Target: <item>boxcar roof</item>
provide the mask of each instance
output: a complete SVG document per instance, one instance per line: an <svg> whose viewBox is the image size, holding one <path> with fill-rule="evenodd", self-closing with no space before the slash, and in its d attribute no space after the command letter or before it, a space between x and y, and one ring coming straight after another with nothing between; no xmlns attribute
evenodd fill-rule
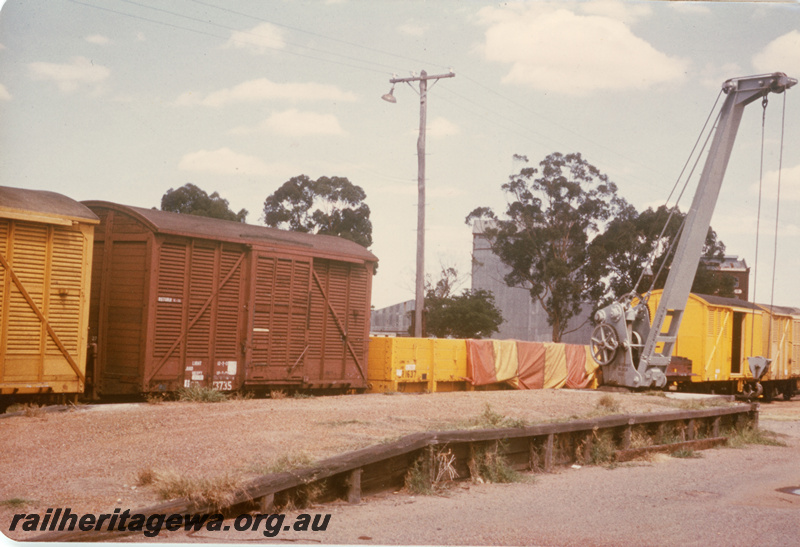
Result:
<svg viewBox="0 0 800 547"><path fill-rule="evenodd" d="M118 210L129 214L141 221L153 231L159 233L215 240L221 240L253 245L268 244L302 247L312 252L332 256L349 257L364 261L377 262L377 257L365 248L358 244L340 237L296 232L189 214L182 214L124 205L103 201L83 201L87 207L108 208Z"/></svg>
<svg viewBox="0 0 800 547"><path fill-rule="evenodd" d="M782 315L800 315L800 309L793 307L779 306L775 305L771 306L768 304L764 304L758 304L758 306L766 311L772 310L775 314Z"/></svg>
<svg viewBox="0 0 800 547"><path fill-rule="evenodd" d="M748 301L732 298L713 295L696 294L691 293L710 304L715 306L736 307L758 311L762 311L760 307Z"/></svg>
<svg viewBox="0 0 800 547"><path fill-rule="evenodd" d="M61 194L53 192L0 186L0 217L9 217L22 220L28 220L61 224L70 224L74 220L96 224L100 221L92 211L82 204Z"/></svg>

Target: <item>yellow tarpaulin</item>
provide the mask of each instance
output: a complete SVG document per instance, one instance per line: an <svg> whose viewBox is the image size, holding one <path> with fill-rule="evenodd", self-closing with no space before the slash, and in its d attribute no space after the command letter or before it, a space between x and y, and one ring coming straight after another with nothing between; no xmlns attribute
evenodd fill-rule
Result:
<svg viewBox="0 0 800 547"><path fill-rule="evenodd" d="M494 359L495 363L496 379L499 382L515 379L517 375L518 363L517 345L515 340L493 340Z"/></svg>
<svg viewBox="0 0 800 547"><path fill-rule="evenodd" d="M557 389L561 388L566 384L567 376L567 370L566 353L564 344L556 343L545 343L545 353L544 389Z"/></svg>
<svg viewBox="0 0 800 547"><path fill-rule="evenodd" d="M587 376L591 378L591 381L587 387L593 389L597 389L598 386L597 371L599 369L599 365L595 362L592 356L591 347L587 345L585 346L586 356L586 360L585 364L586 372Z"/></svg>

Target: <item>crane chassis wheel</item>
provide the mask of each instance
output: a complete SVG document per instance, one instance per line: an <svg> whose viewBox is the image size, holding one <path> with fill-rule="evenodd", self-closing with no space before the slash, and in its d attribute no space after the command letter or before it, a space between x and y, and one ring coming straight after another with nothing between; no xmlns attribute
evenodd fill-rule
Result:
<svg viewBox="0 0 800 547"><path fill-rule="evenodd" d="M599 365L604 366L612 362L616 354L619 347L619 340L616 332L614 328L607 324L601 324L594 329L591 339L591 350L593 358Z"/></svg>

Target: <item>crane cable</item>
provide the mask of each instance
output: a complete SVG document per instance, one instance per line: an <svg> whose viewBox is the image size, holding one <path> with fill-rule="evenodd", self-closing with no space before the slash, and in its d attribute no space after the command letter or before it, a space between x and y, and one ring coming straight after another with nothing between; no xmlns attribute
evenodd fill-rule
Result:
<svg viewBox="0 0 800 547"><path fill-rule="evenodd" d="M776 219L775 226L773 256L772 279L770 305L770 329L768 337L768 348L771 350L773 327L772 322L774 303L774 293L777 258L778 239L780 204L781 178L782 171L784 142L785 121L786 103L786 96L784 93L783 100L783 105L781 123L781 133L777 182Z"/></svg>
<svg viewBox="0 0 800 547"><path fill-rule="evenodd" d="M655 261L657 249L673 216L677 212L680 201L711 137L713 135L721 115L721 110L717 115L713 125L706 138L685 181L657 239L652 250L646 267L641 271L632 291L638 294L638 289L646 271L651 268ZM692 149L670 193L665 202L666 207L676 190L695 152L723 92L720 90L715 101ZM685 216L669 246L657 273L653 276L646 295L644 296L643 301L647 301L655 286L657 280L664 268L670 255L673 251L685 224Z"/></svg>
<svg viewBox="0 0 800 547"><path fill-rule="evenodd" d="M755 315L757 306L756 302L757 284L759 243L760 235L760 223L763 177L765 130L766 110L769 102L768 95L764 95L762 102L761 148L760 153L759 185L756 236L754 271L754 277L752 297L751 345L750 355L754 355ZM774 248L772 286L772 293L769 311L770 312L767 345L766 349L762 347L762 352L771 350L773 322L773 307L775 271L776 256L777 250L777 241L778 219L776 213L776 226ZM783 127L782 127L781 150L781 159L783 148ZM784 117L785 115L785 95L784 97ZM778 208L780 198L778 192ZM780 170L778 178L780 179ZM777 187L779 192L780 186Z"/></svg>

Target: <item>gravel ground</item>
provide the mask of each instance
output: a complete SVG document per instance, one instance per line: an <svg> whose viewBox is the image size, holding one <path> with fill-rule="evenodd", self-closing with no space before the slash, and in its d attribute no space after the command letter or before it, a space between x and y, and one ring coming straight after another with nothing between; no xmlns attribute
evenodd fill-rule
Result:
<svg viewBox="0 0 800 547"><path fill-rule="evenodd" d="M754 445L741 449L722 448L703 451L699 458L681 459L664 456L649 462L634 462L613 467L561 468L550 474L528 475L528 481L511 484L484 484L458 483L451 489L435 496L410 496L403 492L387 493L365 499L358 506L335 504L305 509L310 514L331 514L328 528L323 532L283 532L273 539L263 537L264 525L256 532L234 532L232 519L225 522L232 528L229 532L163 533L152 542L275 543L375 545L529 545L552 546L687 546L710 547L796 545L800 536L800 497L780 490L790 486L800 489L800 400L762 405L761 428L776 432L787 447ZM293 523L299 512L287 513L284 523ZM123 541L141 541L142 537L130 536Z"/></svg>
<svg viewBox="0 0 800 547"><path fill-rule="evenodd" d="M19 416L0 420L0 443L4 450L0 465L0 525L5 531L14 512L44 512L47 507L70 507L73 512L111 512L116 507L136 508L161 501L151 488L136 485L140 470L172 471L186 476L231 476L242 479L257 474L282 457L312 461L423 430L440 430L465 427L480 416L488 404L494 412L533 423L584 417L597 412L597 401L603 394L595 391L543 390L531 391L457 392L453 393L339 396L301 399L290 398L204 403L123 404L87 406L75 411L32 417ZM681 402L662 397L615 393L621 413L655 412L680 407ZM15 506L9 500L22 500Z"/></svg>

